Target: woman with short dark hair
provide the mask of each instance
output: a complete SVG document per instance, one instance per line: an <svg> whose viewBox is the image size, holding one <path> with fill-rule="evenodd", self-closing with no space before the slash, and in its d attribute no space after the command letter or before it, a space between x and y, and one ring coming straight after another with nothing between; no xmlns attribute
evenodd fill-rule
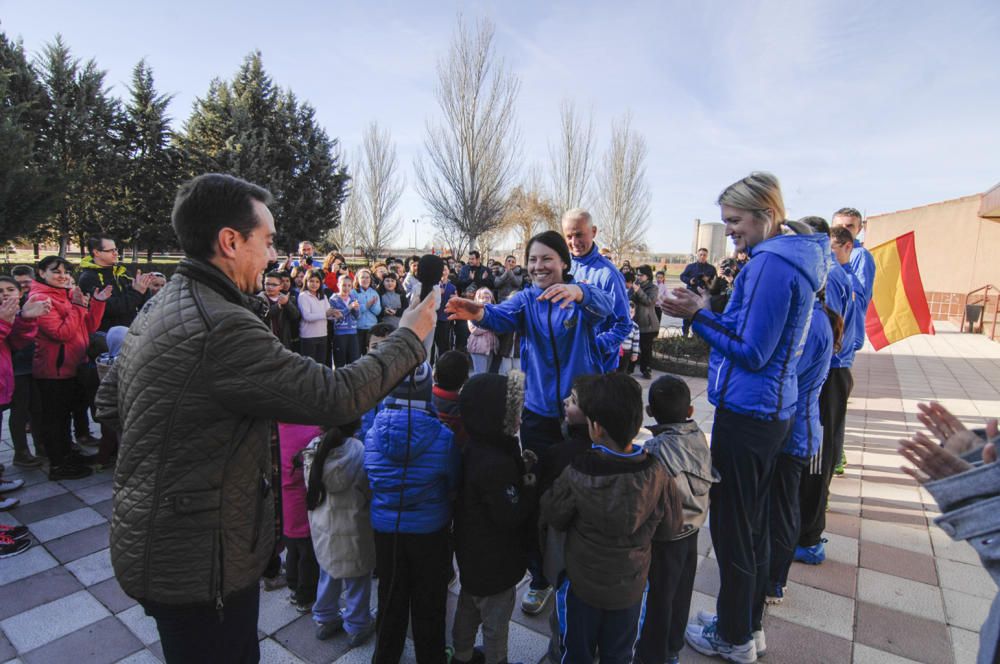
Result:
<svg viewBox="0 0 1000 664"><path fill-rule="evenodd" d="M51 303L51 310L39 318L32 372L40 399L41 416L32 431L41 441L50 461L49 477L53 480L76 479L91 475L91 469L85 465L85 458L71 451L70 435L73 405L80 400L80 384L76 379L79 366L86 361L90 335L99 329L107 300L112 292L111 284L89 296L72 284L72 265L62 257L50 256L38 262L37 279L31 286L31 296L48 297Z"/></svg>

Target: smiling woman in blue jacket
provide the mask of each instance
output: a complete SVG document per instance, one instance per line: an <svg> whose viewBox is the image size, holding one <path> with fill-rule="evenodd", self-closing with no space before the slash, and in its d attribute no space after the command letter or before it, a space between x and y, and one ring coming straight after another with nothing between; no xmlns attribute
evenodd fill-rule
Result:
<svg viewBox="0 0 1000 664"><path fill-rule="evenodd" d="M806 336L817 292L826 280L828 243L823 247L821 235L781 235L785 211L778 179L769 173L755 172L726 188L718 198L722 219L737 251L747 251L752 258L736 278L729 303L722 315L711 312L709 294L674 288L662 308L672 316L693 319L693 330L710 344L709 399L716 408L712 434L712 460L722 479L711 490L710 530L720 569L720 590L717 602L717 617L689 625L686 635L689 644L704 655L720 655L734 662L753 662L764 648L762 622L763 595L768 579L766 498L776 459L790 431L798 397L796 369Z"/></svg>
<svg viewBox="0 0 1000 664"><path fill-rule="evenodd" d="M519 332L521 347L521 367L526 375L525 408L522 416L521 445L537 452L561 441L562 402L569 396L574 378L585 374L604 373L604 357L598 346L597 329L612 312L612 298L598 287L575 283L569 272L572 262L566 241L555 231L544 231L529 240L526 251L526 262L532 285L499 304L481 304L463 298L452 298L446 308L451 320L471 320L481 327L497 333Z"/></svg>

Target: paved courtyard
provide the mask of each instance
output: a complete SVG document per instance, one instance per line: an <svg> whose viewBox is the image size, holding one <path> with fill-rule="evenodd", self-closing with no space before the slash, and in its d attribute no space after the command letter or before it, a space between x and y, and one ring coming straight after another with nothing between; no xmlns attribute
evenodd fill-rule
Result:
<svg viewBox="0 0 1000 664"><path fill-rule="evenodd" d="M877 354L866 348L858 357L854 372L856 384L848 415L846 476L834 480L828 525L828 562L818 567L794 564L784 604L770 611L765 622L770 663L942 664L974 662L979 630L997 588L967 544L952 542L930 522L936 515L934 501L900 470L895 440L920 426L915 416L917 402L937 398L970 425L1000 414L1000 345L941 326L938 337L913 337ZM19 472L10 465L12 450L4 424L0 461L8 466L7 478L22 477L27 486L14 494L22 500L17 508L0 514L0 523L29 525L36 541L26 553L0 562L0 662L159 662L163 658L154 624L118 587L111 570L108 549L108 522L111 510L111 477L108 471L80 481L49 482L40 471ZM368 663L373 646L349 651L343 635L325 642L315 640L310 616L301 616L286 602L286 590L261 594L260 636L263 662ZM527 618L515 608L510 661L534 664L544 655L548 636L545 618ZM706 530L701 534L699 567L692 610L713 608L718 586L717 569ZM713 413L705 397L705 380L691 379L698 421L709 432ZM712 662L687 649L681 654L684 662Z"/></svg>

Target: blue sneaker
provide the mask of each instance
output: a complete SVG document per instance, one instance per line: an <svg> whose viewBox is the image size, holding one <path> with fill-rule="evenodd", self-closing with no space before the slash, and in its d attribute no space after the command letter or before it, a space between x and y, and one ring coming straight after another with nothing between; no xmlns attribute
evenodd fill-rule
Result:
<svg viewBox="0 0 1000 664"><path fill-rule="evenodd" d="M826 558L825 549L824 545L828 540L824 538L816 545L809 547L801 547L797 546L794 555L794 561L812 565L818 565L824 562Z"/></svg>

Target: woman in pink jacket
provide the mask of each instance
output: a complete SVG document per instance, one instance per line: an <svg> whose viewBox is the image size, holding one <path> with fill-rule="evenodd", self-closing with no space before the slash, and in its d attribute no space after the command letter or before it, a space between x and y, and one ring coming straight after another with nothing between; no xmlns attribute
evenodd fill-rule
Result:
<svg viewBox="0 0 1000 664"><path fill-rule="evenodd" d="M63 258L51 255L38 262L37 279L31 286L31 296L47 297L51 303L51 310L39 318L32 370L34 381L38 388L42 418L35 425L34 434L39 438L50 460L49 479L54 480L82 478L91 474L91 469L83 464L83 459L72 451L70 434L72 407L79 399L77 392L80 388L76 375L79 366L87 360L86 352L90 341L90 335L98 330L104 311L106 301L113 291L110 285L88 297L71 284L71 264Z"/></svg>

